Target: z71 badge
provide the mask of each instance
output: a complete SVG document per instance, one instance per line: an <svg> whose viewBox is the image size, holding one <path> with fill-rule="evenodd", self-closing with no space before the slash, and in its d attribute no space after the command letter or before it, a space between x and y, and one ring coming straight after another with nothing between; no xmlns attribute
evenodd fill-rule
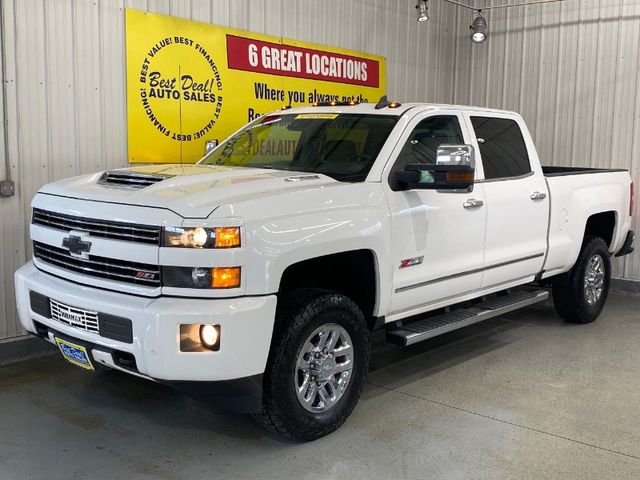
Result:
<svg viewBox="0 0 640 480"><path fill-rule="evenodd" d="M420 257L415 257L408 259L402 260L400 265L399 267L400 269L420 264L423 262L424 256L418 256Z"/></svg>

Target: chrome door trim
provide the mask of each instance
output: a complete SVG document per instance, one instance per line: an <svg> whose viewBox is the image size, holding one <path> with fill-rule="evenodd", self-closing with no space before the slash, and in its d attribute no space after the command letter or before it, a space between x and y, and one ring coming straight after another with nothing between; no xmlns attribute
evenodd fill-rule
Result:
<svg viewBox="0 0 640 480"><path fill-rule="evenodd" d="M530 171L530 172L518 176L504 177L495 178L487 179L477 179L473 182L475 183L489 183L501 181L517 180L527 178L533 175L534 175L534 171Z"/></svg>
<svg viewBox="0 0 640 480"><path fill-rule="evenodd" d="M394 293L400 293L409 290L426 286L432 284L464 276L483 272L487 270L498 268L521 262L545 256L545 252L541 252L517 259L503 262L489 266L466 271L418 283L402 287L396 288Z"/></svg>

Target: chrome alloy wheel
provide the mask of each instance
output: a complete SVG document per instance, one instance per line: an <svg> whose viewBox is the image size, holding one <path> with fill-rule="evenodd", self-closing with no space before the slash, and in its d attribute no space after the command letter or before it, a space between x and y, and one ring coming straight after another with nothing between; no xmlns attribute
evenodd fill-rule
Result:
<svg viewBox="0 0 640 480"><path fill-rule="evenodd" d="M328 323L318 328L311 333L302 346L298 354L294 379L297 398L304 409L313 413L323 413L333 407L343 396L348 386L353 368L353 345L350 336L342 326L332 323Z"/></svg>
<svg viewBox="0 0 640 480"><path fill-rule="evenodd" d="M587 266L584 281L584 293L586 301L589 305L593 305L597 303L602 295L605 276L605 269L604 262L600 254L596 254L591 257Z"/></svg>

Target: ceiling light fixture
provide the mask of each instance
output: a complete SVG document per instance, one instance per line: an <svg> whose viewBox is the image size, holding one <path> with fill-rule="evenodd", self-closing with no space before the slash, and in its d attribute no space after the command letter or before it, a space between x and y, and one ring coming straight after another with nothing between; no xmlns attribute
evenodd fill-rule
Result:
<svg viewBox="0 0 640 480"><path fill-rule="evenodd" d="M419 12L417 19L418 22L423 22L429 20L427 0L418 0L418 3L416 4L416 8Z"/></svg>
<svg viewBox="0 0 640 480"><path fill-rule="evenodd" d="M487 37L487 23L483 16L482 18L481 10L478 10L478 16L475 18L470 26L471 31L472 29L471 39L473 43L481 43L485 41Z"/></svg>

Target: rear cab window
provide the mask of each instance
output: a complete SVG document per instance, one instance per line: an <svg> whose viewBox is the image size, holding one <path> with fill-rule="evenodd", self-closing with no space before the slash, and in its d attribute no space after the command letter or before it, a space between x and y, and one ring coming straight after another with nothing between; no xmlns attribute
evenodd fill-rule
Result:
<svg viewBox="0 0 640 480"><path fill-rule="evenodd" d="M511 119L487 117L471 116L471 121L478 143L486 180L495 180L526 176L532 172L531 166L526 145L520 128L517 122Z"/></svg>

